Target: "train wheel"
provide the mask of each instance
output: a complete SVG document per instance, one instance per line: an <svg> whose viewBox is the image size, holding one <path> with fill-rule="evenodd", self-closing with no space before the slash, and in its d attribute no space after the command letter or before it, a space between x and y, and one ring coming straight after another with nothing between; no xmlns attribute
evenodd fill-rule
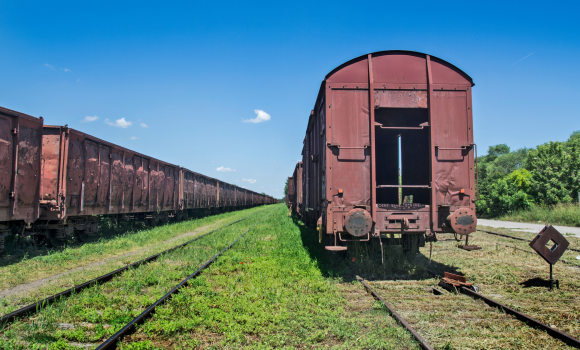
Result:
<svg viewBox="0 0 580 350"><path fill-rule="evenodd" d="M64 242L62 238L62 234L59 234L59 230L49 230L47 236L48 240L47 241L49 247L59 248L60 247L64 244Z"/></svg>
<svg viewBox="0 0 580 350"><path fill-rule="evenodd" d="M78 241L82 243L87 242L90 240L90 236L84 232L86 231L84 230L75 230L75 235Z"/></svg>
<svg viewBox="0 0 580 350"><path fill-rule="evenodd" d="M48 234L46 233L38 233L31 236L34 245L37 249L40 247L46 246L50 244L46 235Z"/></svg>

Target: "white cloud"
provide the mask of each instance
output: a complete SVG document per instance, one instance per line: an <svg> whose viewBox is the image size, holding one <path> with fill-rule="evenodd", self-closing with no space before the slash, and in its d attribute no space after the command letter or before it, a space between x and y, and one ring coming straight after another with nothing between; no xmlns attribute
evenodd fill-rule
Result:
<svg viewBox="0 0 580 350"><path fill-rule="evenodd" d="M122 128L126 128L132 125L132 122L125 120L125 118L120 118L122 119L118 119L114 122L112 122L108 119L105 119L105 123L111 126L119 127Z"/></svg>
<svg viewBox="0 0 580 350"><path fill-rule="evenodd" d="M215 161L211 161L211 163L215 163Z"/></svg>
<svg viewBox="0 0 580 350"><path fill-rule="evenodd" d="M140 126L144 128L148 128L148 125L144 123L140 123Z"/></svg>
<svg viewBox="0 0 580 350"><path fill-rule="evenodd" d="M71 70L67 68L61 69L65 72L71 72Z"/></svg>
<svg viewBox="0 0 580 350"><path fill-rule="evenodd" d="M76 80L76 82L80 82L82 80L80 78Z"/></svg>
<svg viewBox="0 0 580 350"><path fill-rule="evenodd" d="M223 172L235 172L236 170L237 169L232 169L227 167L221 166L217 168L216 171Z"/></svg>
<svg viewBox="0 0 580 350"><path fill-rule="evenodd" d="M266 121L269 121L271 118L271 116L267 113L262 110L254 110L254 111L257 115L257 117L256 118L243 120L243 122L247 122L258 123Z"/></svg>
<svg viewBox="0 0 580 350"><path fill-rule="evenodd" d="M140 139L138 138L139 137L133 136L129 139L134 140Z"/></svg>
<svg viewBox="0 0 580 350"><path fill-rule="evenodd" d="M257 180L253 179L247 179L243 178L242 181L247 182L250 184L253 184L257 182Z"/></svg>
<svg viewBox="0 0 580 350"><path fill-rule="evenodd" d="M49 68L49 69L54 70L54 66L50 64L46 63L44 65Z"/></svg>
<svg viewBox="0 0 580 350"><path fill-rule="evenodd" d="M87 116L81 121L84 122L91 122L95 121L99 119L99 117L95 115L96 116Z"/></svg>

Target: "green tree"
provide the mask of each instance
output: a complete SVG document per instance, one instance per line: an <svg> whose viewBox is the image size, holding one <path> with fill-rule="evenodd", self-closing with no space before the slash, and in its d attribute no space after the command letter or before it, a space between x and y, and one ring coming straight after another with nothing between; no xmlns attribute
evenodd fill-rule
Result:
<svg viewBox="0 0 580 350"><path fill-rule="evenodd" d="M491 161L492 161L499 156L510 153L510 147L505 144L497 144L499 145L491 146L489 147L487 157L489 157Z"/></svg>
<svg viewBox="0 0 580 350"><path fill-rule="evenodd" d="M554 205L560 203L569 203L575 199L580 188L580 131L574 131L566 142L550 142L540 145L534 149L521 149L511 152L507 145L502 144L489 147L488 154L478 157L479 184L480 198L476 203L478 215L492 217L502 215L514 210L525 209L535 204L544 205Z"/></svg>
<svg viewBox="0 0 580 350"><path fill-rule="evenodd" d="M487 154L478 158L477 171L478 169L478 182L480 198L476 203L477 214L481 216L490 216L497 211L490 208L498 208L497 204L492 204L498 199L494 196L498 194L496 186L501 179L507 176L514 171L527 168L527 155L530 150L525 148L510 152L510 148L504 144L490 146ZM499 206L504 208L507 206Z"/></svg>
<svg viewBox="0 0 580 350"><path fill-rule="evenodd" d="M533 181L531 191L537 202L546 205L553 205L559 203L567 203L571 202L580 188L579 174L580 168L580 134L576 132L565 142L551 142L538 146L537 149L530 151L527 158L528 166L533 175Z"/></svg>

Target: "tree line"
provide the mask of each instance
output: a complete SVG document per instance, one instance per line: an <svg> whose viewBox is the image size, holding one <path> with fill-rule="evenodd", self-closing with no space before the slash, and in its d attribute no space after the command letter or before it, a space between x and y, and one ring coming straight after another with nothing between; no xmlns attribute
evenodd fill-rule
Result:
<svg viewBox="0 0 580 350"><path fill-rule="evenodd" d="M477 215L481 217L497 217L517 210L528 209L534 205L551 206L561 203L570 203L577 200L578 192L580 188L580 131L576 131L564 142L550 142L540 145L535 148L524 148L513 151L505 144L490 146L486 155L477 158L477 165L479 176L479 200L476 201Z"/></svg>

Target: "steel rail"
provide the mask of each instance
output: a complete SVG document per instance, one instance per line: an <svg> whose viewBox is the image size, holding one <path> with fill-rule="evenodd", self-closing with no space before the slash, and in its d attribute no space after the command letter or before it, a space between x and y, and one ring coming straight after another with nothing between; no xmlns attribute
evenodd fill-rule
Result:
<svg viewBox="0 0 580 350"><path fill-rule="evenodd" d="M503 310L505 313L513 315L521 321L525 322L530 326L544 330L553 337L561 340L567 344L580 349L580 340L577 339L563 332L553 328L527 315L517 311L509 307L469 289L462 286L459 291L475 299L482 299L486 304Z"/></svg>
<svg viewBox="0 0 580 350"><path fill-rule="evenodd" d="M420 335L418 333L408 322L397 313L393 307L389 304L379 295L360 277L356 276L357 280L362 283L365 288L377 299L381 301L389 311L392 316L403 326L408 330L421 345L424 350L434 350L434 348Z"/></svg>
<svg viewBox="0 0 580 350"><path fill-rule="evenodd" d="M543 330L553 337L561 340L567 344L580 349L580 340L577 339L563 332L553 328L529 316L500 303L483 295L465 287L461 286L458 290L463 294L465 294L475 299L481 299L487 304L502 310L507 314L513 315L521 321L528 324L529 326ZM442 277L442 276L429 270L425 270L429 273L438 277Z"/></svg>
<svg viewBox="0 0 580 350"><path fill-rule="evenodd" d="M504 237L516 240L531 242L531 240L526 239L499 233L495 232L488 231L482 230L478 230L476 231L484 232L490 234ZM580 252L580 249L568 248L568 250L577 251L575 252Z"/></svg>
<svg viewBox="0 0 580 350"><path fill-rule="evenodd" d="M114 277L131 268L135 268L141 265L155 260L162 255L177 249L182 248L195 241L222 229L247 219L252 216L264 210L262 209L241 219L220 227L179 245L143 259L136 262L90 280L61 292L48 297L42 300L29 305L5 315L0 318L0 330L4 328L7 324L14 322L18 317L35 314L45 307L64 297L68 297L74 293L78 292L95 284L100 284L108 281Z"/></svg>
<svg viewBox="0 0 580 350"><path fill-rule="evenodd" d="M216 259L242 238L253 228L265 219L265 218L273 212L271 210L270 212L248 229L229 245L220 252L214 256L193 273L186 278L162 297L150 306L143 312L127 324L120 330L100 345L96 350L110 349L114 349L117 347L117 343L125 336L129 335L135 331L137 324L144 322L146 318L152 314L157 306L161 305L172 295L185 285L187 285L190 280L198 276L201 272L203 270L213 263Z"/></svg>

